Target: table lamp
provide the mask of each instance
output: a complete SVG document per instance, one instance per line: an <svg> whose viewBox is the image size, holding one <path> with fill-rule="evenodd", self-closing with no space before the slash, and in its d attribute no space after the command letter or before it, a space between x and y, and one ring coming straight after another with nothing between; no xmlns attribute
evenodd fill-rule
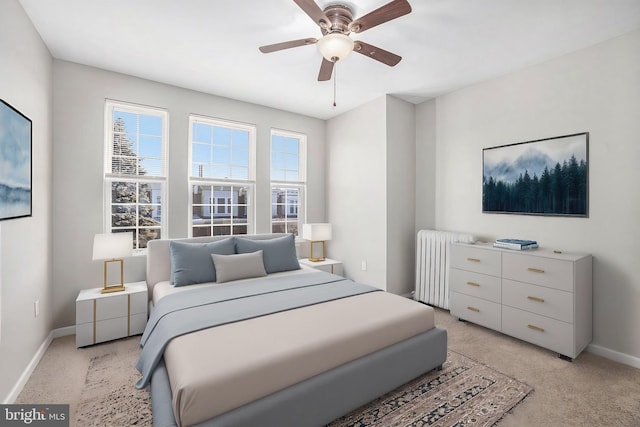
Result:
<svg viewBox="0 0 640 427"><path fill-rule="evenodd" d="M132 256L133 252L133 232L118 233L96 234L94 238L93 251L93 260L104 260L104 286L100 293L105 293L116 292L125 290L124 281L123 258ZM120 262L120 284L108 285L107 276L107 264L114 262Z"/></svg>
<svg viewBox="0 0 640 427"><path fill-rule="evenodd" d="M310 249L309 260L313 262L325 261L325 241L332 239L332 231L331 224L327 223L311 223L309 224L303 224L303 238L310 241ZM314 256L314 245L321 242L321 252L320 256Z"/></svg>

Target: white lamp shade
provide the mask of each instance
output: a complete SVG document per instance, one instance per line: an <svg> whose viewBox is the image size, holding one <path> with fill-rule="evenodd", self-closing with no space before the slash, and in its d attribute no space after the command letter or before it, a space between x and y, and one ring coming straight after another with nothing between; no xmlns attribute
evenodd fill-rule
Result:
<svg viewBox="0 0 640 427"><path fill-rule="evenodd" d="M104 260L128 257L133 255L133 232L124 232L122 233L118 233L96 234L94 238L93 253L93 260Z"/></svg>
<svg viewBox="0 0 640 427"><path fill-rule="evenodd" d="M354 41L348 36L341 33L329 33L317 41L317 46L323 57L329 61L334 62L337 60L344 60L353 49L354 47Z"/></svg>
<svg viewBox="0 0 640 427"><path fill-rule="evenodd" d="M308 240L315 241L324 241L331 240L332 236L332 231L331 224L327 223L311 223L309 224L303 224L303 238Z"/></svg>

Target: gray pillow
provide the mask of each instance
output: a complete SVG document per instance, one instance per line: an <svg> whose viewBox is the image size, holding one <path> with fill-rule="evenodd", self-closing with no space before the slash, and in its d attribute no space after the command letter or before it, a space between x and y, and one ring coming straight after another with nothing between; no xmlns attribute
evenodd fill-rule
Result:
<svg viewBox="0 0 640 427"><path fill-rule="evenodd" d="M215 266L216 274L216 282L220 283L237 280L258 277L262 277L267 275L263 261L263 250L244 254L225 255L210 254Z"/></svg>
<svg viewBox="0 0 640 427"><path fill-rule="evenodd" d="M229 238L213 242L205 243L191 243L176 241L170 241L171 279L171 283L176 286L181 286L199 283L212 282L216 282L216 274L214 265L211 258L211 254L217 254L230 255L235 253L235 245L233 236Z"/></svg>
<svg viewBox="0 0 640 427"><path fill-rule="evenodd" d="M236 237L236 253L246 253L255 252L259 250L263 250L263 260L265 269L267 273L271 273L301 269L297 258L295 244L295 236L291 234L284 236L265 240L255 240L238 237Z"/></svg>

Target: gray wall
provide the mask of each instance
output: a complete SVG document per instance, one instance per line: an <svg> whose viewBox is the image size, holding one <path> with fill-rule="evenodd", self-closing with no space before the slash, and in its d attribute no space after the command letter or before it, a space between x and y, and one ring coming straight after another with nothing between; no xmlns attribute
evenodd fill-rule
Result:
<svg viewBox="0 0 640 427"><path fill-rule="evenodd" d="M51 297L53 293L51 277L52 219L51 201L52 183L52 86L51 78L52 62L51 56L17 0L2 0L0 4L0 97L33 121L32 182L33 217L0 222L0 396L3 402L16 393L13 388L52 329ZM34 304L36 300L40 301L40 313L37 318L34 314Z"/></svg>
<svg viewBox="0 0 640 427"><path fill-rule="evenodd" d="M440 97L435 102L435 117L433 101L418 110L418 122L435 122L435 165L431 159L433 132L420 132L417 144L418 163L433 164L436 172L435 225L438 229L473 232L489 239L500 237L521 237L537 239L542 246L567 251L586 252L594 255L593 351L640 366L640 276L637 271L640 230L640 192L638 188L638 164L640 157L640 31L632 33L521 71ZM482 148L579 132L589 131L589 218L570 218L488 214L481 214L481 170ZM432 212L428 204L418 208L417 224L430 224ZM433 179L428 168L418 168L417 180L427 182Z"/></svg>
<svg viewBox="0 0 640 427"><path fill-rule="evenodd" d="M327 121L328 167L329 220L333 228L333 239L327 244L329 256L343 262L346 275L350 278L398 294L405 294L413 289L415 206L415 106L391 96L384 96ZM362 261L366 262L366 271L361 269Z"/></svg>
<svg viewBox="0 0 640 427"><path fill-rule="evenodd" d="M53 303L54 328L75 324L75 299L79 290L101 286L102 263L91 260L93 234L103 232L103 195L104 103L106 98L163 108L169 111L169 195L168 238L187 237L189 216L188 199L188 115L192 113L257 125L257 138L256 233L270 232L270 132L272 127L307 134L308 171L307 222L325 222L325 122L318 119L206 94L63 61L55 60L53 69L54 95L54 259L53 282L56 290ZM145 256L125 259L125 281L144 280Z"/></svg>

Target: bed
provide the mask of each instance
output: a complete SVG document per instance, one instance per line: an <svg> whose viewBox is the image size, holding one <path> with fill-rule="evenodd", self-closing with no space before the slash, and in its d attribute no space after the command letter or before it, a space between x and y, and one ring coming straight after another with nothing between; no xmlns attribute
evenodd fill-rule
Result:
<svg viewBox="0 0 640 427"><path fill-rule="evenodd" d="M299 266L293 235L267 234L233 238L215 237L151 241L148 246L147 277L150 299L150 318L141 341L142 351L137 367L143 376L135 387L142 388L150 385L154 426L206 426L215 427L322 426L424 373L441 367L446 359L447 332L435 326L433 308L329 273ZM204 281L187 268L180 270L180 264L205 265L201 247L218 247L211 263L217 280Z"/></svg>

